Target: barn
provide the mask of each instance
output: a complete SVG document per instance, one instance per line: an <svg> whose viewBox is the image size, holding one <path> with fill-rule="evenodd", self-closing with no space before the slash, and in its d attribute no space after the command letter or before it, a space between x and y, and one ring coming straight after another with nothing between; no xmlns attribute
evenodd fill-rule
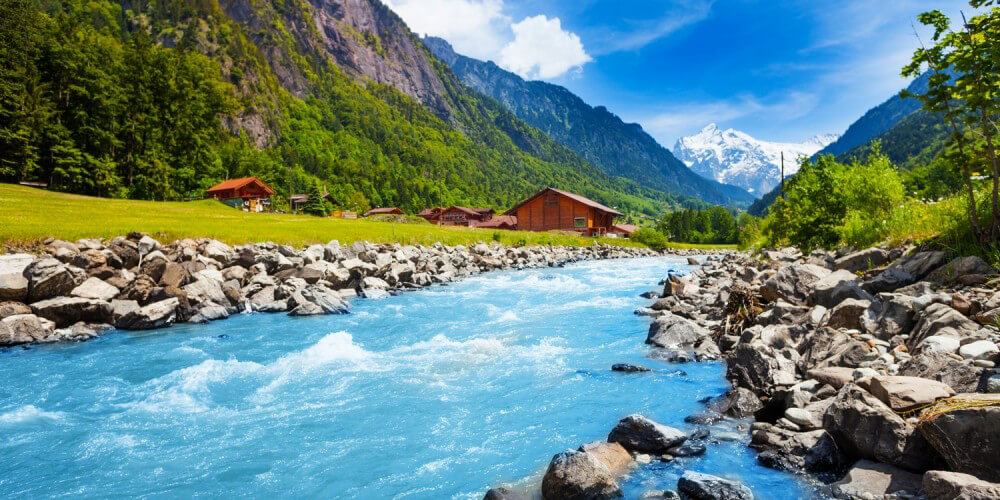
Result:
<svg viewBox="0 0 1000 500"><path fill-rule="evenodd" d="M244 177L221 182L206 191L206 198L213 198L233 207L252 212L261 212L270 211L270 198L275 192L272 188L257 177Z"/></svg>
<svg viewBox="0 0 1000 500"><path fill-rule="evenodd" d="M493 216L495 210L488 208L470 208L458 206L450 206L452 207L442 208L428 220L439 225L466 226L472 226L490 220Z"/></svg>
<svg viewBox="0 0 1000 500"><path fill-rule="evenodd" d="M516 216L518 230L537 231L562 230L579 232L586 236L604 235L613 227L615 217L624 215L617 211L580 195L552 188L546 188L507 211L505 215Z"/></svg>

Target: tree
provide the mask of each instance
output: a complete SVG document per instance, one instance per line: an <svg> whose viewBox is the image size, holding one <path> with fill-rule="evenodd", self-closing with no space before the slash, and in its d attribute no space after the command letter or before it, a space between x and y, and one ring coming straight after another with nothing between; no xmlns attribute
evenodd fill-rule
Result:
<svg viewBox="0 0 1000 500"><path fill-rule="evenodd" d="M957 158L963 175L971 228L982 244L995 242L1000 236L1000 168L995 141L997 130L996 118L1000 112L1000 9L993 7L987 12L965 20L961 29L953 31L950 19L938 10L922 13L918 18L921 23L933 28L933 47L922 46L915 51L910 64L903 68L902 75L911 77L920 74L926 65L932 73L927 92L916 96L927 110L943 114L952 129L951 144L955 145L958 153ZM992 187L990 199L990 214L985 224L980 221L975 189L972 182L977 156L984 159L988 170L992 173ZM970 6L977 8L995 6L997 0L970 0ZM981 138L983 146L976 149L973 138Z"/></svg>
<svg viewBox="0 0 1000 500"><path fill-rule="evenodd" d="M311 215L323 217L328 216L327 208L317 183L312 182L307 193L308 199L303 209L304 213Z"/></svg>

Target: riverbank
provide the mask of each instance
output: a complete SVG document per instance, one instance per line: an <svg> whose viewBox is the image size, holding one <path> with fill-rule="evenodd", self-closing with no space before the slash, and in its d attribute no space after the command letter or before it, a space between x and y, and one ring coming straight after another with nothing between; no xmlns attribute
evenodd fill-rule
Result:
<svg viewBox="0 0 1000 500"><path fill-rule="evenodd" d="M89 239L75 241L46 240L39 255L20 253L0 256L0 345L87 340L113 328L124 330L145 330L167 327L176 323L201 323L223 319L240 312L267 312L303 316L348 313L348 300L358 296L374 299L493 270L559 266L581 260L622 258L659 255L650 249L601 245L582 247L530 246L512 247L482 243L472 246L374 244L360 241L344 247L336 241L300 249L268 242L232 247L216 240L180 240L166 245L144 234L133 233L109 240ZM682 249L671 253L686 254Z"/></svg>
<svg viewBox="0 0 1000 500"><path fill-rule="evenodd" d="M687 276L670 276L658 301L640 312L654 318L646 342L681 359L725 358L733 389L691 419L705 422L753 416L752 443L761 465L811 475L826 483L825 494L839 498L995 498L1000 494L1000 433L1000 378L995 371L998 354L1000 303L995 270L977 257L948 259L944 252L874 248L854 253L815 252L807 256L790 249L767 252L757 258L732 253L714 260Z"/></svg>

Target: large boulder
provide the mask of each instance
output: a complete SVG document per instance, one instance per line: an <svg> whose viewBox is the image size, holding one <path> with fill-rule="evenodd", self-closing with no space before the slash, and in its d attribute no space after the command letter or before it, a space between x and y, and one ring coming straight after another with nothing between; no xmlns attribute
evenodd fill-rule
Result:
<svg viewBox="0 0 1000 500"><path fill-rule="evenodd" d="M78 322L99 323L108 323L112 321L113 308L110 303L103 300L91 299L76 297L59 297L48 299L31 304L32 310L37 316L45 318L55 323L58 328L63 328Z"/></svg>
<svg viewBox="0 0 1000 500"><path fill-rule="evenodd" d="M29 282L22 274L6 273L8 274L0 274L0 301L16 301L21 302L25 301L28 295L28 288Z"/></svg>
<svg viewBox="0 0 1000 500"><path fill-rule="evenodd" d="M875 269L887 263L890 259L890 255L889 251L882 248L873 247L846 255L835 260L835 269L848 271L853 273Z"/></svg>
<svg viewBox="0 0 1000 500"><path fill-rule="evenodd" d="M682 443L687 439L687 435L679 430L671 427L665 426L638 414L634 414L621 419L609 435L607 441L613 443L620 443L626 450L647 453L654 453L661 454L666 452L671 448Z"/></svg>
<svg viewBox="0 0 1000 500"><path fill-rule="evenodd" d="M119 289L96 277L90 277L70 292L71 296L106 301L110 301L118 295Z"/></svg>
<svg viewBox="0 0 1000 500"><path fill-rule="evenodd" d="M594 500L618 498L624 496L618 484L617 477L600 460L590 453L574 450L568 450L554 456L551 461L542 479L542 497L547 500L564 499Z"/></svg>
<svg viewBox="0 0 1000 500"><path fill-rule="evenodd" d="M59 296L68 295L75 287L83 282L85 276L83 272L70 267L53 258L47 258L34 262L24 269L23 275L28 281L28 301L33 302Z"/></svg>
<svg viewBox="0 0 1000 500"><path fill-rule="evenodd" d="M933 282L946 285L954 283L964 276L971 275L991 275L996 274L996 270L981 258L977 256L957 257L956 258L932 272L927 276L927 280Z"/></svg>
<svg viewBox="0 0 1000 500"><path fill-rule="evenodd" d="M983 500L1000 498L1000 484L982 480L972 475L948 471L929 471L923 475L922 484L924 493L929 500Z"/></svg>
<svg viewBox="0 0 1000 500"><path fill-rule="evenodd" d="M682 499L687 500L753 500L754 497L750 489L738 481L728 480L715 476L686 470L678 481L677 488Z"/></svg>
<svg viewBox="0 0 1000 500"><path fill-rule="evenodd" d="M847 299L854 299L870 301L874 301L873 296L861 288L857 276L850 272L843 270L838 270L812 283L810 287L809 304L814 305L820 305L828 308L832 308Z"/></svg>
<svg viewBox="0 0 1000 500"><path fill-rule="evenodd" d="M289 313L294 316L306 316L324 314L345 314L349 312L349 305L338 293L321 285L307 285L293 294L289 301L289 306L293 308Z"/></svg>
<svg viewBox="0 0 1000 500"><path fill-rule="evenodd" d="M686 347L692 346L697 343L703 338L709 336L710 332L693 321L668 312L665 312L650 325L646 343L665 348Z"/></svg>
<svg viewBox="0 0 1000 500"><path fill-rule="evenodd" d="M229 300L222 288L222 282L208 278L201 277L181 288L187 295L188 299L192 304L202 306L213 305L218 305L227 306L231 305Z"/></svg>
<svg viewBox="0 0 1000 500"><path fill-rule="evenodd" d="M611 473L617 477L626 474L631 468L634 463L633 457L620 443L597 441L579 447L579 451L585 452L591 454L606 466Z"/></svg>
<svg viewBox="0 0 1000 500"><path fill-rule="evenodd" d="M804 304L811 293L811 285L823 278L831 274L830 269L810 264L792 264L780 268L777 273L762 284L760 291L764 299L770 302L781 299L794 304Z"/></svg>
<svg viewBox="0 0 1000 500"><path fill-rule="evenodd" d="M180 302L178 298L170 298L159 302L155 302L128 313L118 319L115 325L118 328L126 330L144 330L160 328L173 324L177 319L177 311L180 306Z"/></svg>
<svg viewBox="0 0 1000 500"><path fill-rule="evenodd" d="M836 329L845 329L860 330L863 326L864 317L871 304L870 300L861 300L849 298L844 300L831 309L825 319L825 327Z"/></svg>
<svg viewBox="0 0 1000 500"><path fill-rule="evenodd" d="M759 451L758 460L763 464L772 468L791 471L804 471L814 473L823 473L836 471L842 467L844 459L833 437L826 431L821 429L807 432L795 432L779 427L766 424L752 432L751 446Z"/></svg>
<svg viewBox="0 0 1000 500"><path fill-rule="evenodd" d="M203 255L219 263L220 267L226 267L237 258L237 254L232 248L225 244L216 240L210 240L205 246L202 252Z"/></svg>
<svg viewBox="0 0 1000 500"><path fill-rule="evenodd" d="M842 479L828 486L827 490L831 497L842 499L870 499L893 498L907 498L918 497L922 491L921 476L883 463L878 463L867 460L859 460Z"/></svg>
<svg viewBox="0 0 1000 500"><path fill-rule="evenodd" d="M917 299L913 296L897 293L881 293L876 300L872 302L871 306L863 318L864 330L882 339L886 340L894 336L908 334L916 323L916 315L918 311Z"/></svg>
<svg viewBox="0 0 1000 500"><path fill-rule="evenodd" d="M35 259L33 255L22 253L17 254L10 254L0 255L0 275L11 274L21 275L23 272Z"/></svg>
<svg viewBox="0 0 1000 500"><path fill-rule="evenodd" d="M983 369L975 366L969 361L961 361L944 352L929 352L925 351L916 354L900 366L899 375L918 377L935 380L943 383L958 392L974 392L979 387Z"/></svg>
<svg viewBox="0 0 1000 500"><path fill-rule="evenodd" d="M974 335L979 330L979 325L947 305L935 302L924 309L923 314L907 340L907 345L911 351L919 352L919 346L924 339L931 336L947 336L962 338Z"/></svg>
<svg viewBox="0 0 1000 500"><path fill-rule="evenodd" d="M33 342L44 341L50 337L55 330L55 324L50 321L32 314L20 314L6 317L0 320L0 346L23 344Z"/></svg>
<svg viewBox="0 0 1000 500"><path fill-rule="evenodd" d="M922 419L918 426L920 432L944 458L951 470L958 472L967 473L988 481L1000 481L1000 436L1000 394L971 394L959 396L954 399L966 399L973 404L991 401L998 406L964 407L959 404L955 409L929 419Z"/></svg>
<svg viewBox="0 0 1000 500"><path fill-rule="evenodd" d="M32 312L29 306L20 302L8 301L0 302L0 319L2 319L11 316L23 314L31 314Z"/></svg>
<svg viewBox="0 0 1000 500"><path fill-rule="evenodd" d="M872 293L890 292L917 282L926 276L932 271L944 263L947 254L942 251L931 251L927 252L919 252L900 258L885 270L863 285L866 290Z"/></svg>
<svg viewBox="0 0 1000 500"><path fill-rule="evenodd" d="M795 364L776 349L756 342L748 344L744 343L739 345L728 360L727 365L727 378L735 382L738 387L743 387L759 394L772 394L776 386L795 384Z"/></svg>
<svg viewBox="0 0 1000 500"><path fill-rule="evenodd" d="M979 340L962 345L957 351L964 359L979 360L991 360L996 357L1000 350L995 343L989 340Z"/></svg>
<svg viewBox="0 0 1000 500"><path fill-rule="evenodd" d="M832 435L843 452L850 456L879 461L910 470L920 471L932 468L940 463L940 458L924 437L886 405L853 383L843 386L823 417L823 428Z"/></svg>
<svg viewBox="0 0 1000 500"><path fill-rule="evenodd" d="M749 389L741 387L733 387L725 394L712 403L711 408L716 411L730 416L736 418L745 418L751 416L763 407L759 397Z"/></svg>
<svg viewBox="0 0 1000 500"><path fill-rule="evenodd" d="M869 387L869 392L896 412L906 412L929 404L941 399L953 396L956 392L946 384L940 382L923 378L904 376L878 376L871 379Z"/></svg>

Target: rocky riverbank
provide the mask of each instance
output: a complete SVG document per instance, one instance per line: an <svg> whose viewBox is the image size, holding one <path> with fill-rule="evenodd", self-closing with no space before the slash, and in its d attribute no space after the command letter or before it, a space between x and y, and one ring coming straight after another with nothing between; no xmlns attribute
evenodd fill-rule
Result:
<svg viewBox="0 0 1000 500"><path fill-rule="evenodd" d="M806 257L793 249L766 252L753 257L737 253L712 256L688 276L669 275L662 290L648 294L657 301L635 312L653 318L646 341L653 357L678 362L725 359L732 390L708 403L702 413L687 417L687 422L708 425L727 419L753 419L750 444L764 466L811 476L824 496L851 499L975 499L1000 498L1000 377L993 368L1000 359L1000 280L995 269L977 257L948 259L945 252L874 248L852 253L814 252ZM637 461L670 460L693 449L703 454L706 432L697 430L690 435L635 414L622 420L606 439L555 455L540 485L543 498L613 498L622 495L618 482ZM649 492L646 498L754 498L751 492L739 483L687 470L674 491ZM516 493L499 487L487 493L487 499L522 498ZM642 373L643 367L622 367L619 371Z"/></svg>
<svg viewBox="0 0 1000 500"><path fill-rule="evenodd" d="M601 245L589 247L507 247L482 243L469 247L390 245L359 242L343 247L337 241L298 249L270 242L232 247L215 240L183 240L164 244L144 234L135 233L107 241L88 239L71 242L51 239L44 242L37 254L15 252L0 256L0 346L34 343L89 340L110 329L141 330L160 328L183 322L198 323L224 319L240 312L270 312L300 316L349 313L349 299L358 296L375 299L487 271L554 266L589 259L609 259L660 255L652 250Z"/></svg>

